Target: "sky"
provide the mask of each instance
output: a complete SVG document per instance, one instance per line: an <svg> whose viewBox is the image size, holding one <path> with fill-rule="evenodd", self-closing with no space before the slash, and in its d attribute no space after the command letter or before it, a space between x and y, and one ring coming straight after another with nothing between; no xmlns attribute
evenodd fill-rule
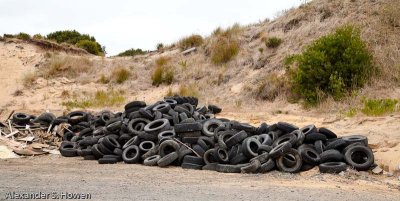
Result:
<svg viewBox="0 0 400 201"><path fill-rule="evenodd" d="M44 35L59 30L74 30L94 36L99 43L106 46L107 56L114 55L131 48L140 48L144 50L154 50L158 43L170 44L177 41L183 37L194 33L206 36L218 27L227 27L237 23L244 25L261 21L267 18L272 19L281 11L300 5L305 0L195 0L91 0L0 0L0 34L8 33L13 34L24 32L32 35L38 33Z"/></svg>

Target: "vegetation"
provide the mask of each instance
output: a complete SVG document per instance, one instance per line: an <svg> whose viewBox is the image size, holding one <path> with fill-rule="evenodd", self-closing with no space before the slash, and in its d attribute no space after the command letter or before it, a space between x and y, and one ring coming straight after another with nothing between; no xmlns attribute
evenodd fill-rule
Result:
<svg viewBox="0 0 400 201"><path fill-rule="evenodd" d="M386 3L382 10L382 14L383 18L382 20L388 24L393 27L400 27L400 11L399 13L400 7L400 2L397 0L391 0L391 1Z"/></svg>
<svg viewBox="0 0 400 201"><path fill-rule="evenodd" d="M328 96L332 96L336 100L341 99L346 93L363 86L368 81L373 70L372 57L368 51L365 44L360 37L360 30L350 25L346 25L336 30L336 32L320 38L307 47L303 53L298 55L294 55L286 58L286 64L288 68L288 73L292 82L292 90L301 97L305 99L306 105L315 105Z"/></svg>
<svg viewBox="0 0 400 201"><path fill-rule="evenodd" d="M110 79L106 76L103 74L102 74L99 79L98 82L102 84L108 84L110 81Z"/></svg>
<svg viewBox="0 0 400 201"><path fill-rule="evenodd" d="M158 43L156 47L158 51L160 51L164 48L164 44L162 43Z"/></svg>
<svg viewBox="0 0 400 201"><path fill-rule="evenodd" d="M144 51L141 49L136 49L132 48L132 49L127 50L118 54L117 56L132 56L141 55L146 53L149 51Z"/></svg>
<svg viewBox="0 0 400 201"><path fill-rule="evenodd" d="M195 86L197 85L192 84L190 85L181 85L179 88L179 90L178 95L181 96L188 96L199 97L199 91L197 87Z"/></svg>
<svg viewBox="0 0 400 201"><path fill-rule="evenodd" d="M178 46L181 50L185 50L193 47L197 47L202 45L204 41L203 37L199 35L194 34L192 35L182 39L178 42Z"/></svg>
<svg viewBox="0 0 400 201"><path fill-rule="evenodd" d="M393 99L365 99L364 102L364 106L362 110L361 109L362 113L363 113L369 116L379 116L394 112L399 110L398 101L399 100Z"/></svg>
<svg viewBox="0 0 400 201"><path fill-rule="evenodd" d="M96 108L107 107L118 106L124 103L125 102L125 98L122 91L113 91L115 90L108 91L98 90L93 96L85 98L76 99L69 101L63 102L62 105L66 107L69 111L70 110L74 108L80 108L84 109L89 108Z"/></svg>
<svg viewBox="0 0 400 201"><path fill-rule="evenodd" d="M285 79L281 77L277 74L275 73L271 73L273 74L270 74L264 79L257 84L255 89L253 91L253 96L254 94L256 98L263 100L273 101L278 96L287 91L287 85Z"/></svg>
<svg viewBox="0 0 400 201"><path fill-rule="evenodd" d="M90 53L98 55L104 55L105 53L105 48L100 45L93 36L91 36L87 34L82 34L74 30L66 30L64 31L58 31L51 33L47 35L47 39L56 41L58 43L66 43L79 46L80 44L80 47L86 50ZM91 40L91 43L87 42Z"/></svg>
<svg viewBox="0 0 400 201"><path fill-rule="evenodd" d="M37 75L37 74L33 72L29 72L29 73L24 74L23 79L23 85L26 87L32 87L34 82L36 81Z"/></svg>
<svg viewBox="0 0 400 201"><path fill-rule="evenodd" d="M67 56L59 55L53 55L47 62L40 71L40 76L44 78L64 77L73 78L77 76L82 73L86 73L92 70L93 68L93 63L88 58L82 57Z"/></svg>
<svg viewBox="0 0 400 201"><path fill-rule="evenodd" d="M28 40L32 37L30 35L26 33L21 32L15 36L17 38L23 40Z"/></svg>
<svg viewBox="0 0 400 201"><path fill-rule="evenodd" d="M90 53L96 55L102 55L103 53L100 47L97 42L88 40L81 40L75 45L78 47L84 49Z"/></svg>
<svg viewBox="0 0 400 201"><path fill-rule="evenodd" d="M33 39L44 39L44 37L40 34L35 34L34 36L33 34Z"/></svg>
<svg viewBox="0 0 400 201"><path fill-rule="evenodd" d="M224 37L219 37L216 42L213 43L211 47L211 59L213 63L218 65L221 64L226 63L228 62L238 54L239 50L239 45L236 39Z"/></svg>
<svg viewBox="0 0 400 201"><path fill-rule="evenodd" d="M161 84L172 84L172 83L174 79L174 73L171 67L167 65L169 63L170 59L169 57L160 57L155 61L156 65L155 71L154 69L151 79L152 77L152 84L158 86Z"/></svg>
<svg viewBox="0 0 400 201"><path fill-rule="evenodd" d="M112 76L111 76L118 84L122 84L123 83L130 78L131 74L131 71L130 73L129 69L123 67L119 67L115 69L112 72Z"/></svg>
<svg viewBox="0 0 400 201"><path fill-rule="evenodd" d="M277 37L271 37L267 39L265 43L268 48L276 48L283 42L282 39L281 39Z"/></svg>

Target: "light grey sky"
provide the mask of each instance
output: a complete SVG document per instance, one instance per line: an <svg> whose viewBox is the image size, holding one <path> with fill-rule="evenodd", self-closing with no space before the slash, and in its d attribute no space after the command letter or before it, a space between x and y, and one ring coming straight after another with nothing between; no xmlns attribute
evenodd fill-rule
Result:
<svg viewBox="0 0 400 201"><path fill-rule="evenodd" d="M146 50L154 50L157 43L169 44L178 40L183 37L196 32L204 36L209 35L217 26L226 27L238 22L243 25L257 22L266 18L273 18L278 12L301 4L305 0L195 0L91 0L0 0L0 34L25 32L31 34L39 33L44 35L57 30L74 30L94 36L99 43L106 46L108 55L114 55L127 49L134 48L140 48Z"/></svg>

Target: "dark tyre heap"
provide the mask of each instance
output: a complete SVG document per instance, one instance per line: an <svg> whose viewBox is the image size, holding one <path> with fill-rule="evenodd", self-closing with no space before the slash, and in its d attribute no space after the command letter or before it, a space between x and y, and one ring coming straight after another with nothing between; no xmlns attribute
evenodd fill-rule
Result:
<svg viewBox="0 0 400 201"><path fill-rule="evenodd" d="M94 115L81 111L72 112L65 116L52 119L52 124L67 122L71 125L64 135L64 140L60 147L61 154L66 157L82 156L86 160L97 160L101 164L112 164L122 161L128 164L135 164L139 163L149 166L180 166L186 169L210 170L227 173L263 173L275 170L292 173L309 170L318 165L320 172L331 173L338 173L345 170L349 167L362 171L369 170L374 163L374 157L372 151L368 146L367 138L360 135L349 136L338 138L336 134L327 128L318 128L312 125L301 128L285 122L280 122L270 125L263 123L258 127L236 121L214 117L222 111L218 106L198 107L198 99L191 97L168 97L161 101L147 106L145 102L137 101L126 104L124 112L114 113L107 111ZM26 117L20 116L21 121L25 121Z"/></svg>

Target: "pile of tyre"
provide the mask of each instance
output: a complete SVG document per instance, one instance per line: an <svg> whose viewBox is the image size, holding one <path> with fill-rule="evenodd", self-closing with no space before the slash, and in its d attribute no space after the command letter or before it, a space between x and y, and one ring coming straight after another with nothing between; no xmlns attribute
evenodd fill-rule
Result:
<svg viewBox="0 0 400 201"><path fill-rule="evenodd" d="M173 166L180 166L186 169L209 170L227 173L263 173L275 170L292 173L309 170L318 165L320 172L337 173L350 168L362 171L369 170L374 164L374 158L372 150L368 146L368 141L365 136L357 135L339 137L329 129L310 125L301 128L286 122L280 122L270 125L263 123L256 127L249 124L222 118L216 118L216 114L222 111L217 105L198 106L198 100L193 97L167 97L160 101L150 105L140 101L135 101L127 104L123 112L115 113L104 111L97 114L92 114L81 111L75 111L61 117L54 118L51 124L66 122L70 125L64 135L60 150L61 154L66 157L82 156L86 160L97 160L101 164L111 164L122 162L129 164L139 164L162 167Z"/></svg>

